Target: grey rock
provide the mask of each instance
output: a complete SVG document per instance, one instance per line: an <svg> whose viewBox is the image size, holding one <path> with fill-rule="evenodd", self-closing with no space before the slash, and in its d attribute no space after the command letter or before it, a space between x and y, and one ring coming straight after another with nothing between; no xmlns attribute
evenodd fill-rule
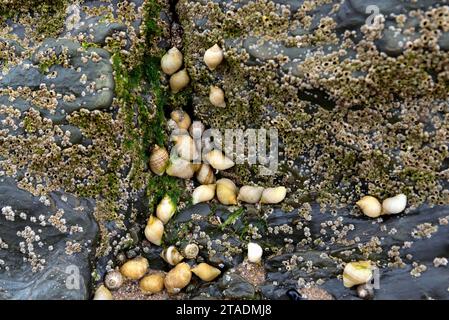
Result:
<svg viewBox="0 0 449 320"><path fill-rule="evenodd" d="M0 183L0 206L1 210L0 221L0 231L1 239L0 260L4 263L0 264L0 299L88 299L90 295L91 271L90 267L95 251L98 234L98 227L93 217L94 201L87 199L77 198L63 192L53 192L47 197L48 205L40 201L38 197L18 188L16 182L9 178L1 178ZM65 220L65 226L56 224L57 219L52 218L59 210L63 210L59 221ZM70 243L80 248L69 253ZM15 213L14 222L9 214L11 210ZM41 220L47 223L41 226Z"/></svg>

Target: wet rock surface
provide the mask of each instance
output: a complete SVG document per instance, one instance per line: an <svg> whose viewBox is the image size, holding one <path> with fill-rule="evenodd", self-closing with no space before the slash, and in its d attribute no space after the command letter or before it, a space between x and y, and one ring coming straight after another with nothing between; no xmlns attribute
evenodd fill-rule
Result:
<svg viewBox="0 0 449 320"><path fill-rule="evenodd" d="M0 222L0 299L86 299L90 298L91 282L91 271L98 235L98 226L93 216L94 202L87 199L77 198L72 195L62 192L54 192L45 197L36 197L25 191L18 188L16 183L12 179L1 177L0 182L0 205L1 211Z"/></svg>

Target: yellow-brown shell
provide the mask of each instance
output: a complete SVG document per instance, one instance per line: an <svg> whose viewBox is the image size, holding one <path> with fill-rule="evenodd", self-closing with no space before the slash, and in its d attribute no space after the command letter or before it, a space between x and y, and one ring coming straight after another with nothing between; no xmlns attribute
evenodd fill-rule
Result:
<svg viewBox="0 0 449 320"><path fill-rule="evenodd" d="M172 269L168 272L164 280L164 284L166 289L168 293L173 294L179 293L181 290L189 284L192 276L191 272L190 267L187 263L183 262L178 264Z"/></svg>
<svg viewBox="0 0 449 320"><path fill-rule="evenodd" d="M165 277L163 273L157 273L149 275L148 275L141 279L139 283L139 286L142 291L143 292L147 294L153 294L161 292L164 288L164 279Z"/></svg>
<svg viewBox="0 0 449 320"><path fill-rule="evenodd" d="M158 175L163 175L169 163L169 154L165 147L161 147L157 145L155 145L152 150L150 155L149 162L150 168L152 172Z"/></svg>
<svg viewBox="0 0 449 320"><path fill-rule="evenodd" d="M146 258L142 257L137 257L133 259L126 262L126 263L122 265L120 269L120 273L127 278L134 280L138 280L142 278L146 273L148 269L149 265L148 261Z"/></svg>

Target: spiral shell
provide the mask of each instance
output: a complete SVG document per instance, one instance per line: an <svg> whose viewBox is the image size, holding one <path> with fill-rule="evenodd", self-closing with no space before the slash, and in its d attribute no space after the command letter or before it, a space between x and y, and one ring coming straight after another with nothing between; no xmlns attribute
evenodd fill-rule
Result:
<svg viewBox="0 0 449 320"><path fill-rule="evenodd" d="M210 87L209 100L213 106L222 108L226 107L224 91L220 88L216 86L212 86Z"/></svg>
<svg viewBox="0 0 449 320"><path fill-rule="evenodd" d="M193 199L192 203L195 204L202 202L206 202L211 200L214 198L215 194L216 185L214 184L210 184L208 185L202 185L198 187L193 191L192 198Z"/></svg>
<svg viewBox="0 0 449 320"><path fill-rule="evenodd" d="M375 197L371 196L364 196L363 198L356 202L356 205L359 206L363 213L367 216L372 218L376 218L380 216L382 212L382 206L381 204Z"/></svg>
<svg viewBox="0 0 449 320"><path fill-rule="evenodd" d="M191 160L198 159L199 156L194 141L190 136L191 135L177 135L172 138L175 142L175 149L178 155L182 158L186 160Z"/></svg>
<svg viewBox="0 0 449 320"><path fill-rule="evenodd" d="M139 283L139 286L142 292L146 294L153 294L161 292L164 288L164 274L160 273L156 273L154 274L148 275L141 279Z"/></svg>
<svg viewBox="0 0 449 320"><path fill-rule="evenodd" d="M146 239L152 243L158 246L162 245L161 244L164 231L164 227L163 222L156 217L152 216L150 216L150 217L144 231Z"/></svg>
<svg viewBox="0 0 449 320"><path fill-rule="evenodd" d="M189 134L194 138L200 138L201 136L205 130L205 125L200 121L193 121L189 128Z"/></svg>
<svg viewBox="0 0 449 320"><path fill-rule="evenodd" d="M195 274L197 276L202 280L208 282L209 282L213 280L221 274L221 271L217 268L213 267L206 263L201 263L195 267L191 269L191 272Z"/></svg>
<svg viewBox="0 0 449 320"><path fill-rule="evenodd" d="M164 73L168 75L171 75L181 68L183 60L183 54L175 47L174 47L167 51L167 52L161 59L161 68Z"/></svg>
<svg viewBox="0 0 449 320"><path fill-rule="evenodd" d="M94 296L93 299L94 300L114 300L112 295L110 291L103 285L101 285L96 291Z"/></svg>
<svg viewBox="0 0 449 320"><path fill-rule="evenodd" d="M373 274L371 265L371 261L359 261L357 262L351 262L346 264L343 274L343 282L345 287L349 288L355 285L364 284L371 280Z"/></svg>
<svg viewBox="0 0 449 320"><path fill-rule="evenodd" d="M374 295L374 290L372 285L370 284L362 284L358 286L357 287L357 293L358 297L365 300L369 300L373 299Z"/></svg>
<svg viewBox="0 0 449 320"><path fill-rule="evenodd" d="M120 273L125 277L133 280L137 280L143 277L147 271L149 266L148 260L146 258L142 257L137 257L133 259L128 261L124 264L122 265L120 269Z"/></svg>
<svg viewBox="0 0 449 320"><path fill-rule="evenodd" d="M166 149L157 145L155 145L152 150L149 160L150 168L152 172L160 176L164 173L168 165L169 161L169 155Z"/></svg>
<svg viewBox="0 0 449 320"><path fill-rule="evenodd" d="M260 203L267 204L275 204L279 203L285 199L286 195L286 188L282 186L278 187L272 188L268 188L264 189L261 198Z"/></svg>
<svg viewBox="0 0 449 320"><path fill-rule="evenodd" d="M179 129L184 130L188 130L191 124L191 119L190 117L185 111L181 110L173 110L170 115L171 119L175 121L178 126Z"/></svg>
<svg viewBox="0 0 449 320"><path fill-rule="evenodd" d="M168 293L173 294L179 293L180 291L190 283L192 277L190 267L188 264L183 262L178 264L172 269L168 272L164 280L164 284L166 289Z"/></svg>
<svg viewBox="0 0 449 320"><path fill-rule="evenodd" d="M230 168L234 166L234 162L223 154L222 152L216 149L214 149L205 155L205 159L214 169L221 170L225 170Z"/></svg>
<svg viewBox="0 0 449 320"><path fill-rule="evenodd" d="M210 48L206 50L203 58L205 63L208 67L211 70L215 70L216 67L222 62L224 57L223 52L223 50L216 44Z"/></svg>
<svg viewBox="0 0 449 320"><path fill-rule="evenodd" d="M399 194L397 195L383 200L382 205L382 214L396 214L400 213L405 210L407 203L407 198L405 194Z"/></svg>
<svg viewBox="0 0 449 320"><path fill-rule="evenodd" d="M173 266L174 266L181 262L184 258L179 252L176 248L175 246L170 246L162 251L161 256L167 263Z"/></svg>
<svg viewBox="0 0 449 320"><path fill-rule="evenodd" d="M237 190L238 192L236 185L231 180L226 178L222 178L217 181L216 185L217 185L216 189L217 197L220 202L221 203L225 205L233 205L237 204Z"/></svg>
<svg viewBox="0 0 449 320"><path fill-rule="evenodd" d="M105 277L104 283L107 288L113 290L119 289L122 286L123 282L123 278L122 274L118 271L116 271L115 270L107 273Z"/></svg>
<svg viewBox="0 0 449 320"><path fill-rule="evenodd" d="M199 252L199 248L197 244L193 243L190 243L186 245L182 251L183 254L185 258L190 259L194 259L198 256Z"/></svg>
<svg viewBox="0 0 449 320"><path fill-rule="evenodd" d="M177 93L183 89L189 84L190 80L189 76L186 69L182 69L182 70L177 72L170 77L170 87L173 93Z"/></svg>
<svg viewBox="0 0 449 320"><path fill-rule="evenodd" d="M167 195L166 194L158 205L156 209L156 216L164 223L162 224L166 224L174 214L176 211L176 205L171 198Z"/></svg>
<svg viewBox="0 0 449 320"><path fill-rule="evenodd" d="M238 197L237 200L245 202L254 204L259 202L261 198L264 189L263 187L253 186L242 186L239 191Z"/></svg>
<svg viewBox="0 0 449 320"><path fill-rule="evenodd" d="M201 164L200 168L199 169L196 174L197 181L201 184L205 185L212 184L215 182L215 176L213 171L210 165L206 164Z"/></svg>
<svg viewBox="0 0 449 320"><path fill-rule="evenodd" d="M190 179L194 176L195 170L194 166L188 161L184 159L180 158L172 158L166 170L167 175L177 177L183 179Z"/></svg>

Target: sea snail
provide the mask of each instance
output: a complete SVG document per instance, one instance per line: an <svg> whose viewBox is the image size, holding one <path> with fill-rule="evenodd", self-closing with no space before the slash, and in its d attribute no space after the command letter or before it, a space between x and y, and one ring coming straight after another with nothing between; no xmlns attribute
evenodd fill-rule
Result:
<svg viewBox="0 0 449 320"><path fill-rule="evenodd" d="M260 203L265 204L275 204L279 203L285 199L287 191L285 187L281 186L280 187L268 188L267 188L263 190L261 198Z"/></svg>
<svg viewBox="0 0 449 320"><path fill-rule="evenodd" d="M193 191L192 198L193 199L192 203L195 204L202 202L206 202L211 200L214 198L215 194L216 185L214 184L210 184L208 185L202 185L198 187Z"/></svg>
<svg viewBox="0 0 449 320"><path fill-rule="evenodd" d="M371 280L373 275L372 267L370 261L360 261L354 262L347 263L344 269L343 276L343 283L345 287L350 288L355 285L364 284Z"/></svg>
<svg viewBox="0 0 449 320"><path fill-rule="evenodd" d="M168 272L164 280L164 284L166 289L168 293L173 294L178 293L185 287L189 284L192 276L190 267L187 263L183 262L178 264L172 269Z"/></svg>
<svg viewBox="0 0 449 320"><path fill-rule="evenodd" d="M191 269L192 272L202 280L208 282L213 280L221 274L220 270L206 263L201 263L195 267Z"/></svg>
<svg viewBox="0 0 449 320"><path fill-rule="evenodd" d="M160 246L162 241L162 237L164 232L164 225L162 221L156 217L151 215L145 228L144 233L147 240L154 244L158 246Z"/></svg>
<svg viewBox="0 0 449 320"><path fill-rule="evenodd" d="M138 280L144 276L148 270L149 264L147 259L143 257L137 257L133 259L128 261L124 264L122 265L120 269L120 273L127 278L134 280Z"/></svg>
<svg viewBox="0 0 449 320"><path fill-rule="evenodd" d="M237 194L238 190L236 186L232 180L225 178L223 178L216 181L216 190L217 198L220 202L221 203L225 205L233 205L237 204Z"/></svg>
<svg viewBox="0 0 449 320"><path fill-rule="evenodd" d="M168 75L171 75L177 71L181 68L183 60L183 56L181 52L175 47L174 47L167 51L167 52L161 59L161 68L164 73Z"/></svg>
<svg viewBox="0 0 449 320"><path fill-rule="evenodd" d="M169 221L176 211L176 205L171 198L167 195L166 194L158 205L156 209L156 216L165 224Z"/></svg>
<svg viewBox="0 0 449 320"><path fill-rule="evenodd" d="M260 263L262 255L263 255L263 251L262 247L259 244L251 242L248 245L248 261L252 263Z"/></svg>
<svg viewBox="0 0 449 320"><path fill-rule="evenodd" d="M224 57L223 50L216 44L210 48L206 50L203 58L205 63L208 67L211 70L215 70L216 67L222 62Z"/></svg>

